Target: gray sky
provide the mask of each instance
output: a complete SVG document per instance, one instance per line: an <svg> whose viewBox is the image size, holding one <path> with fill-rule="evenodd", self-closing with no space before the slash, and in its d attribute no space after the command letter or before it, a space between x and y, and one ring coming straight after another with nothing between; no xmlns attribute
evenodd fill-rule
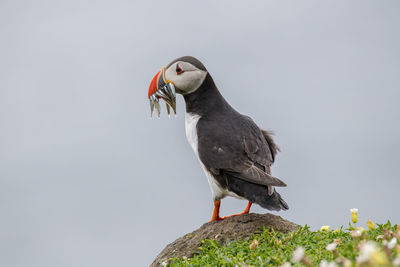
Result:
<svg viewBox="0 0 400 267"><path fill-rule="evenodd" d="M358 207L363 225L366 220L400 222L398 209L400 132L400 22L398 1L254 1L235 4L230 1L159 1L61 1L43 0L33 1L1 0L0 7L0 265L9 267L120 266L147 266L165 245L209 220L212 212L212 198L205 176L185 137L183 99L179 96L177 117L168 119L164 108L161 119L149 118L149 104L146 98L149 83L159 68L179 56L190 55L197 57L205 64L225 98L239 111L250 116L262 127L276 131L275 140L282 148L272 172L289 186L279 190L291 209L278 215L300 224L309 224L315 230L326 223L334 227L348 224L350 208ZM222 201L222 213L226 215L244 210L246 202L227 198ZM255 207L252 211L264 213L263 208Z"/></svg>

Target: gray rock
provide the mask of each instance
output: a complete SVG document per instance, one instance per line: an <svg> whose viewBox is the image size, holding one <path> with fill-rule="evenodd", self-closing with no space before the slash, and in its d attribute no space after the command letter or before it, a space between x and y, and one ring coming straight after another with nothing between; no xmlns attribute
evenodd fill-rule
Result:
<svg viewBox="0 0 400 267"><path fill-rule="evenodd" d="M278 216L271 214L259 214L252 213L228 218L222 221L205 223L198 229L179 238L165 247L152 263L151 267L159 267L163 261L167 261L169 258L176 257L180 258L184 256L190 258L197 252L199 247L202 245L201 241L205 239L212 239L216 240L222 244L226 244L235 240L242 240L260 231L261 228L266 227L270 227L277 231L285 233L293 231L297 229L297 225Z"/></svg>

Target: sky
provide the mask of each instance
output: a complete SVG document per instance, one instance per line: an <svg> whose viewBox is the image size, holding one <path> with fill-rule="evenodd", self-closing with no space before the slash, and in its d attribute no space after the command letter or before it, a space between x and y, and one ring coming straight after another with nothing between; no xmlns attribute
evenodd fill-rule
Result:
<svg viewBox="0 0 400 267"><path fill-rule="evenodd" d="M277 189L291 208L287 212L273 212L289 220L318 230L322 224L336 227L349 224L350 208L359 208L360 225L365 225L366 220L400 223L398 208L400 161L400 21L398 1L343 0L267 1L153 1L1 0L0 9L0 266L14 267L147 266L166 245L182 235L196 229L212 217L212 196L204 173L185 136L184 123L185 103L180 95L177 101L177 117L167 118L164 106L160 119L151 117L146 93L151 80L157 71L175 58L186 55L195 56L204 63L226 100L241 113L251 116L260 127L275 132L275 140L282 150L272 168L273 174L287 183L288 187ZM227 198L221 201L222 216L236 213L245 209L246 201ZM255 205L253 212L264 213L269 212Z"/></svg>

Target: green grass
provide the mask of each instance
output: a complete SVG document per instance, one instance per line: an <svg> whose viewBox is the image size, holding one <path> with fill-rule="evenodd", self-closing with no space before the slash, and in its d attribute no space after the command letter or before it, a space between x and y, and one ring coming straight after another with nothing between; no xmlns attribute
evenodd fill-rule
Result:
<svg viewBox="0 0 400 267"><path fill-rule="evenodd" d="M199 252L192 258L173 258L168 261L168 266L280 266L284 264L295 266L318 266L323 259L329 262L334 262L339 266L395 266L392 262L396 263L396 257L400 257L400 247L398 243L400 232L400 227L392 226L389 222L383 225L378 225L373 229L367 231L363 230L356 232L363 235L354 237L355 229L351 224L348 229L344 229L311 231L308 226L301 227L298 231L285 234L269 229L264 229L246 240L232 242L227 245L220 245L216 240L204 240ZM365 245L369 241L374 241L369 243L377 247L368 256L363 262L362 259L357 257L363 250L368 251ZM294 251L299 247L305 248L305 256L298 263L293 257ZM327 251L327 245L336 241L337 248L332 251ZM397 238L395 246L387 245L391 239L394 244L393 238ZM249 248L255 239L258 243L257 247L253 244L252 249Z"/></svg>

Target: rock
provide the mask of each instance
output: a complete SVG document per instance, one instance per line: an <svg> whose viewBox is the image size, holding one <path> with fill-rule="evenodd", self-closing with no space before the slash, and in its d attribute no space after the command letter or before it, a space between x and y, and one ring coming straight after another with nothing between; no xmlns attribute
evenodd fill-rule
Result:
<svg viewBox="0 0 400 267"><path fill-rule="evenodd" d="M263 227L270 227L277 231L286 233L296 230L298 226L297 225L278 216L271 214L259 214L252 213L228 218L222 221L216 222L207 222L198 229L179 238L165 247L152 263L151 267L161 266L161 263L168 260L169 258L176 257L180 258L185 256L189 258L193 256L197 252L199 247L202 245L201 241L205 239L214 239L218 241L222 244L228 243L234 240L242 240L258 232Z"/></svg>

